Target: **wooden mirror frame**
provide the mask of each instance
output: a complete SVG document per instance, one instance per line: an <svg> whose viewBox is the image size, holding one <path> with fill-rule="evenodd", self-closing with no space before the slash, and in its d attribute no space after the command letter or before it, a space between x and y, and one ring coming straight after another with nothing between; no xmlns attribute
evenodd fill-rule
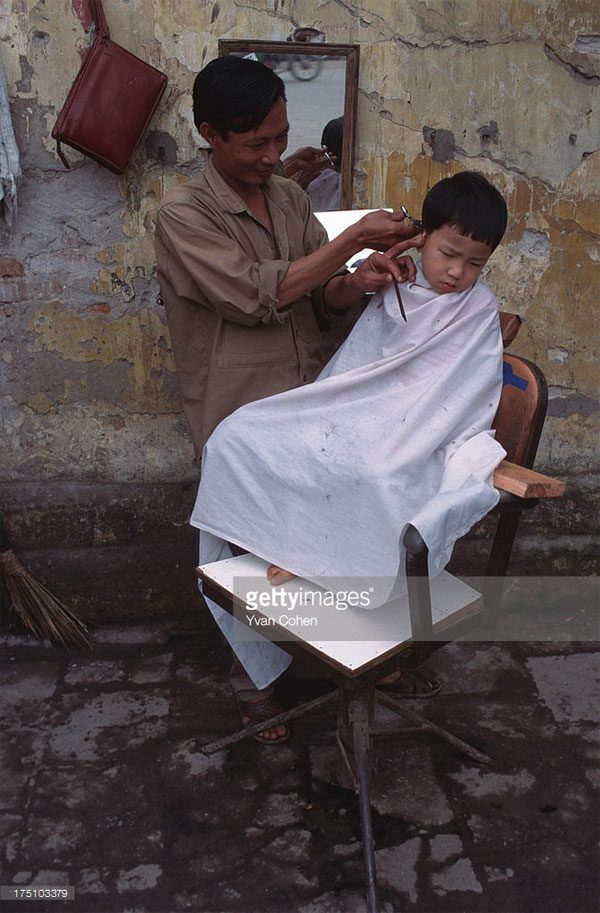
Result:
<svg viewBox="0 0 600 913"><path fill-rule="evenodd" d="M218 52L220 57L232 54L249 53L260 53L284 55L297 55L308 54L312 56L323 56L345 58L345 86L343 116L344 122L339 210L351 209L352 203L354 164L356 131L356 119L358 88L359 45L288 41L240 40L218 39Z"/></svg>

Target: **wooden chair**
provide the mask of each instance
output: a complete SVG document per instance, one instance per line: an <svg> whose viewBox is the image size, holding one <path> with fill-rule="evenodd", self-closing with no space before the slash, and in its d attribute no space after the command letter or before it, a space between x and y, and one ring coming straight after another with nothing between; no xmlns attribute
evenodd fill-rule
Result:
<svg viewBox="0 0 600 913"><path fill-rule="evenodd" d="M289 638L279 645L295 656L305 657L308 651L316 662L318 673L335 681L338 690L200 749L209 754L321 706L338 697L337 740L341 756L358 792L369 913L379 911L369 789L374 735L383 733L374 726L374 708L377 701L399 714L409 725L384 732L429 731L449 742L482 764L491 760L475 748L406 707L406 703L375 689L376 682L398 667L415 668L435 650L483 622L493 624L500 604L503 578L506 573L521 512L534 507L540 498L557 497L564 493L564 483L532 470L547 407L547 387L541 371L532 363L513 355L505 355L503 390L494 423L497 436L508 455L494 473L494 485L500 492L500 502L493 512L499 518L486 569L486 583L482 595L445 572L433 581L428 578L427 547L416 529L408 526L404 538L408 591L402 606L397 601L370 613L358 608L343 615L355 638L351 641L317 643L304 633L283 631L274 612L269 627L261 628L261 632ZM226 609L243 618L244 601L235 593L234 576L265 576L267 564L252 556L243 555L197 569L205 594ZM503 315L502 325L505 344L509 344L518 331L521 319L513 315ZM389 637L390 618L407 617L406 630ZM283 586L293 589L301 584L296 580ZM262 616L271 617L265 608Z"/></svg>

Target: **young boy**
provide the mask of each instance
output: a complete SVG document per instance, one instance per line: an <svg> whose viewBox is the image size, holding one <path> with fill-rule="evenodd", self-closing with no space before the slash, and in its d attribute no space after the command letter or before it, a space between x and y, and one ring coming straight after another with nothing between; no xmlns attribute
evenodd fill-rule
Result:
<svg viewBox="0 0 600 913"><path fill-rule="evenodd" d="M497 301L479 276L505 231L508 212L500 193L480 174L464 172L436 183L424 200L420 259L415 280L387 287L373 297L347 339L313 384L246 405L220 424L204 447L203 475L191 523L201 530L200 564L228 557L227 542L273 563L267 574L273 585L296 575L331 590L343 581L369 580L372 609L386 601L404 570L403 533L409 523L417 528L428 546L430 574L439 573L449 559L455 541L492 508L499 498L491 483L494 470L505 454L490 430L500 396L502 380L502 348ZM260 696L271 694L272 685L291 660L275 643L236 640L233 619L209 601L212 611ZM244 724L260 718L260 704L246 695L237 699ZM416 688L406 673L380 684L406 695ZM288 731L263 733L263 741L279 741ZM421 694L433 694L440 687L429 681Z"/></svg>
<svg viewBox="0 0 600 913"><path fill-rule="evenodd" d="M474 286L489 258L503 237L507 222L507 209L503 196L478 172L461 172L437 183L428 192L423 203L422 218L423 233L415 242L415 246L421 248L421 257L416 282L407 285L428 287L439 295L454 295L464 292ZM295 575L272 564L266 574L272 585L280 585ZM345 372L350 366L344 356L344 349L353 347L351 342L332 360ZM480 292L496 301L492 292L480 281ZM319 379L323 378L329 371L329 366L324 369Z"/></svg>

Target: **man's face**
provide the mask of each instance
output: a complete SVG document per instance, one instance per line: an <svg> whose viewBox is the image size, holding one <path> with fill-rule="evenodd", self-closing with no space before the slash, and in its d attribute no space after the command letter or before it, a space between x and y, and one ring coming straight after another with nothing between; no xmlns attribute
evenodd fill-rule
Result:
<svg viewBox="0 0 600 913"><path fill-rule="evenodd" d="M423 273L433 289L439 294L464 291L476 281L492 252L491 247L487 244L462 235L450 225L446 225L428 234L421 251Z"/></svg>
<svg viewBox="0 0 600 913"><path fill-rule="evenodd" d="M242 189L252 185L261 185L269 179L287 146L289 127L285 99L279 99L273 106L263 121L256 129L241 133L228 132L226 140L208 124L204 123L200 128L201 135L211 144L213 163L223 178L235 189Z"/></svg>

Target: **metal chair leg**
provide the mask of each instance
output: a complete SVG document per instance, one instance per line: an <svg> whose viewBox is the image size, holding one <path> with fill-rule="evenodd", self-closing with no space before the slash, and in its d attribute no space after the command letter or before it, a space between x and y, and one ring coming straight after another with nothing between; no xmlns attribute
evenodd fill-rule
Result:
<svg viewBox="0 0 600 913"><path fill-rule="evenodd" d="M455 736L451 733L412 710L406 707L403 702L393 698L383 693L377 692L377 701L404 717L423 731L432 732L463 752L479 763L486 764L491 763L491 757L477 750L471 745ZM389 729L390 734L395 730ZM414 731L412 726L409 731Z"/></svg>
<svg viewBox="0 0 600 913"><path fill-rule="evenodd" d="M371 686L369 693L365 690L348 698L348 719L352 735L356 787L358 794L364 861L367 886L367 913L379 913L374 846L370 797L370 777L372 765L372 740L371 735L373 695Z"/></svg>

